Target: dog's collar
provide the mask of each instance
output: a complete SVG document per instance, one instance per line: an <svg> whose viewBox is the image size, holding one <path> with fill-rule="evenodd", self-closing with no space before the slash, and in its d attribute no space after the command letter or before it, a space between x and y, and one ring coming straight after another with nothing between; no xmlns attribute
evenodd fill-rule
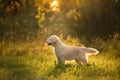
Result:
<svg viewBox="0 0 120 80"><path fill-rule="evenodd" d="M54 42L53 45L56 46L56 42Z"/></svg>

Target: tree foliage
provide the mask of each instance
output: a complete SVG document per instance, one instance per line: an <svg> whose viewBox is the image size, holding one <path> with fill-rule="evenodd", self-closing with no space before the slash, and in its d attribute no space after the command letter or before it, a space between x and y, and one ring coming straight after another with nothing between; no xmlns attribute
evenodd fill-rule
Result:
<svg viewBox="0 0 120 80"><path fill-rule="evenodd" d="M69 35L78 36L76 37L86 36L90 38L91 37L97 36L101 36L103 37L111 35L115 33L119 33L120 31L120 0L89 0L91 1L85 0L0 0L0 28L1 26L0 33L1 39L8 37L8 36L14 38L20 38L22 39L28 37L33 37L31 38L38 36L39 34L42 35L59 34L64 34L65 36ZM57 1L57 5L54 4L53 1Z"/></svg>
<svg viewBox="0 0 120 80"><path fill-rule="evenodd" d="M3 40L10 40L14 41L21 40L25 40L32 39L36 34L37 36L37 21L35 17L36 13L36 9L34 5L32 0L1 0L0 3L1 4L0 9L0 39Z"/></svg>
<svg viewBox="0 0 120 80"><path fill-rule="evenodd" d="M119 25L120 17L120 10L119 12L120 6L120 1L118 0L111 0L107 1L101 0L90 0L92 1L84 0L56 0L58 1L60 6L59 7L60 11L59 12L55 11L48 11L50 12L44 15L46 15L46 19L43 22L44 27L47 27L48 30L47 31L51 30L51 26L54 31L54 28L57 33L61 33L61 32L66 34L67 35L71 34L73 35L80 36L84 35L91 36L108 36L113 34L116 33L120 32L120 23ZM49 9L48 7L47 9Z"/></svg>

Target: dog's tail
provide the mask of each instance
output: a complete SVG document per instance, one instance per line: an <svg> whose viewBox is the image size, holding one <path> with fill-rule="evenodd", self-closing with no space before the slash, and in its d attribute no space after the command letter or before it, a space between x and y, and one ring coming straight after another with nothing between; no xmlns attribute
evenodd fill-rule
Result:
<svg viewBox="0 0 120 80"><path fill-rule="evenodd" d="M85 51L87 55L95 55L99 53L98 50L97 50L93 48L83 48Z"/></svg>

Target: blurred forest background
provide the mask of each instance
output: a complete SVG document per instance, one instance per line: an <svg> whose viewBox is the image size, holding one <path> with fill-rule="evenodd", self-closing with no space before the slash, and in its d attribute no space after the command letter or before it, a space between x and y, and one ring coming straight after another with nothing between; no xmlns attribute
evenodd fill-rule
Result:
<svg viewBox="0 0 120 80"><path fill-rule="evenodd" d="M91 38L96 37L107 38L117 33L119 34L120 32L120 0L73 0L0 0L0 40L11 41L20 41L33 40L36 38L44 38L44 36L47 36L53 34L58 34L56 35L62 34L65 36L72 35L70 36L81 37L87 37L88 39Z"/></svg>
<svg viewBox="0 0 120 80"><path fill-rule="evenodd" d="M120 80L120 0L0 0L0 80ZM95 56L89 58L89 62L90 66L84 65L78 65L74 63L69 63L64 66L57 65L57 60L53 53L52 47L45 45L45 41L52 33L60 37L61 41L67 45L74 46L81 46L92 47L98 50L99 54Z"/></svg>

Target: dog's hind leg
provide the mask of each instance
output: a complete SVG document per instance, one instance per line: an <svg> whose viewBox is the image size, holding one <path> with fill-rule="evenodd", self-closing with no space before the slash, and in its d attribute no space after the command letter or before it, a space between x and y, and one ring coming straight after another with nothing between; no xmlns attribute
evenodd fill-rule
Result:
<svg viewBox="0 0 120 80"><path fill-rule="evenodd" d="M78 64L79 64L83 63L88 64L88 56L85 55L84 57L80 57L75 60Z"/></svg>
<svg viewBox="0 0 120 80"><path fill-rule="evenodd" d="M75 62L81 65L84 64L78 59L76 59Z"/></svg>
<svg viewBox="0 0 120 80"><path fill-rule="evenodd" d="M88 63L88 60L86 58L82 58L81 61L86 64Z"/></svg>

